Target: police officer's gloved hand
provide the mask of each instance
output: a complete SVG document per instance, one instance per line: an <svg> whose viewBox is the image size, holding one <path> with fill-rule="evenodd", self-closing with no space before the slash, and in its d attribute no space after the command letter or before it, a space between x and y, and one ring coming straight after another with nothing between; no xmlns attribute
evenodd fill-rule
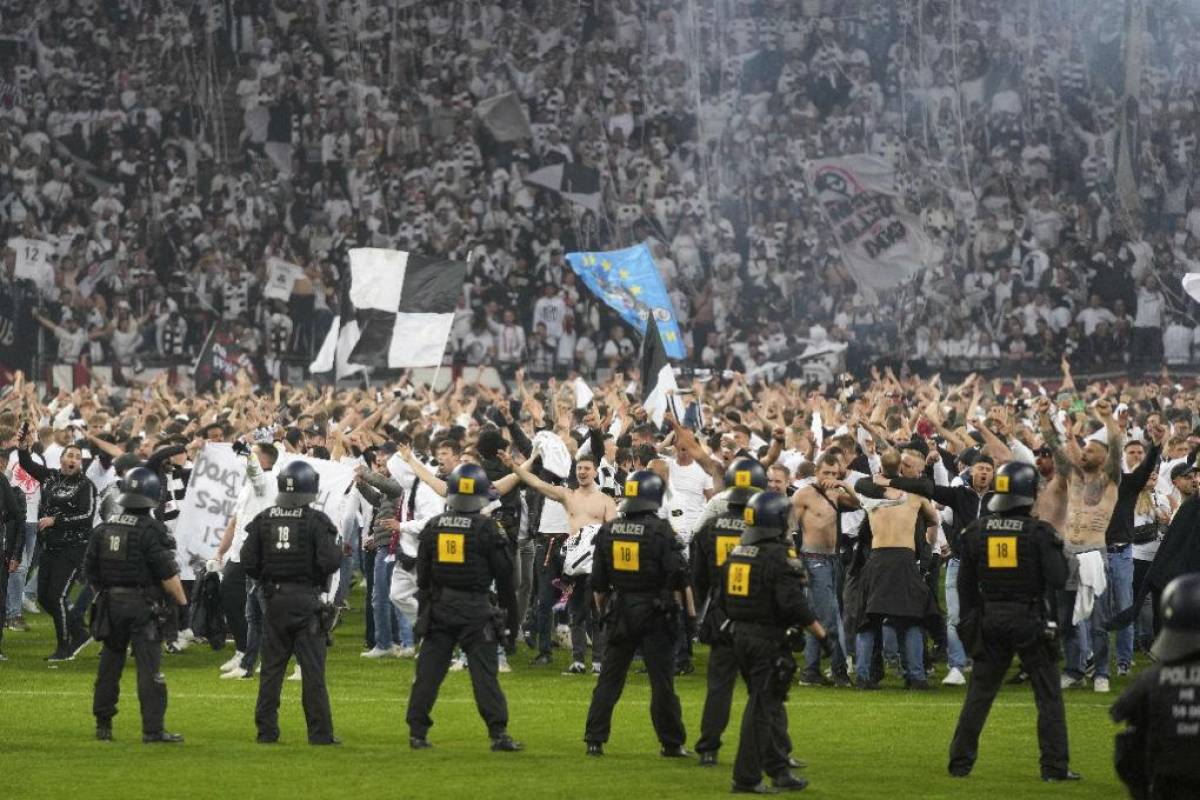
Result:
<svg viewBox="0 0 1200 800"><path fill-rule="evenodd" d="M832 657L834 652L834 641L832 636L826 635L823 639L819 640L821 651L826 657Z"/></svg>

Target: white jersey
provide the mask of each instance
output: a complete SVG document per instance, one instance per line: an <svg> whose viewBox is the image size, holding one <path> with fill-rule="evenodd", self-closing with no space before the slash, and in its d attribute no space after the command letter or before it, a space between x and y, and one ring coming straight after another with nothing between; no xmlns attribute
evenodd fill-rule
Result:
<svg viewBox="0 0 1200 800"><path fill-rule="evenodd" d="M670 474L666 502L672 527L684 540L685 545L689 542L707 502L706 493L713 491L714 485L712 477L696 461L684 467L673 459L666 459Z"/></svg>
<svg viewBox="0 0 1200 800"><path fill-rule="evenodd" d="M849 511L842 511L840 515L839 528L841 534L851 537L857 537L860 531L861 526L866 517L866 512L860 509ZM872 477L850 469L847 473L845 480L849 485L854 486L858 480Z"/></svg>
<svg viewBox="0 0 1200 800"><path fill-rule="evenodd" d="M21 490L25 495L27 523L36 523L39 519L38 515L41 496L41 484L20 467L16 450L14 450L10 456L7 472L10 483ZM31 457L36 461L44 463L44 459L36 453L31 453Z"/></svg>

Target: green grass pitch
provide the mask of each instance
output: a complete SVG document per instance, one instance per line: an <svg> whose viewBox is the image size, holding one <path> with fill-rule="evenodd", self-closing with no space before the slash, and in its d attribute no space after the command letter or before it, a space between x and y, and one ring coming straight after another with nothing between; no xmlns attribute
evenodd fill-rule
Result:
<svg viewBox="0 0 1200 800"><path fill-rule="evenodd" d="M492 754L464 672L448 674L434 711L433 750L410 752L404 718L414 661L360 659L363 621L360 590L329 654L328 678L336 732L345 742L339 749L307 746L297 682L284 682L280 745L255 745L253 711L258 680L219 680L217 667L233 653L194 645L181 655L164 655L163 668L169 687L168 729L188 737L180 746L142 746L132 657L125 670L115 743L95 742L90 706L99 645L91 645L76 661L51 668L42 659L52 648L52 626L46 614L28 617L34 629L27 633L5 632L4 643L9 662L0 664L0 741L5 752L2 798L275 798L568 798L695 798L728 795L744 689L739 689L717 769L698 769L695 760L661 759L648 717L649 688L644 675L631 674L614 719L613 734L604 759L585 758L582 731L594 677L561 675L568 654L556 650L554 666L528 667L533 653L521 644L510 675L500 676L510 704L510 732L527 747L521 754ZM891 676L882 692L795 687L787 705L796 756L807 762L808 796L838 798L1115 798L1125 796L1111 765L1114 727L1106 710L1126 681L1116 679L1112 696L1076 689L1066 695L1072 766L1085 777L1078 785L1044 784L1039 778L1033 701L1028 687L1004 687L982 738L980 760L971 778L956 781L946 775L947 749L965 690L941 688L926 694L905 692ZM704 694L704 649L700 647L696 674L677 679L690 747L697 737Z"/></svg>

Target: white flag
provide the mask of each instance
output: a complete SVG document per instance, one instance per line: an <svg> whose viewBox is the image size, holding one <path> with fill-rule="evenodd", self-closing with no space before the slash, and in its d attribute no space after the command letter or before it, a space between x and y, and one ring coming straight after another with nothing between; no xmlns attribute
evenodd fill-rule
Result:
<svg viewBox="0 0 1200 800"><path fill-rule="evenodd" d="M585 408L591 404L594 394L588 385L581 377L577 377L574 382L575 396L575 408L580 409Z"/></svg>
<svg viewBox="0 0 1200 800"><path fill-rule="evenodd" d="M896 170L890 163L872 156L857 155L845 157L813 160L807 170L807 179L817 198L824 216L832 226L845 264L862 292L869 297L894 289L908 282L933 261L934 249L916 217L903 207L896 184Z"/></svg>

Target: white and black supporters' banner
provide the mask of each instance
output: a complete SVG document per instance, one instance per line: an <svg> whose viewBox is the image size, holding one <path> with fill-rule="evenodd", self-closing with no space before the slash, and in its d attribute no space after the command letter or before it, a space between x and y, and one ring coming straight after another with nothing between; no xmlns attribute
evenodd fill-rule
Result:
<svg viewBox="0 0 1200 800"><path fill-rule="evenodd" d="M532 172L525 177L525 182L555 191L567 199L590 210L595 214L600 214L601 192L600 174L598 169L577 163L569 162L554 164Z"/></svg>
<svg viewBox="0 0 1200 800"><path fill-rule="evenodd" d="M350 249L350 284L342 309L311 368L315 372L324 372L337 367L338 377L363 367L391 369L438 366L442 361L466 275L467 263L400 251L371 248Z"/></svg>
<svg viewBox="0 0 1200 800"><path fill-rule="evenodd" d="M844 157L811 160L807 172L807 177L823 213L838 241L842 258L861 292L870 298L900 287L928 266L934 258L934 249L916 217L904 208L897 185L895 168L889 163L873 156L855 155Z"/></svg>

